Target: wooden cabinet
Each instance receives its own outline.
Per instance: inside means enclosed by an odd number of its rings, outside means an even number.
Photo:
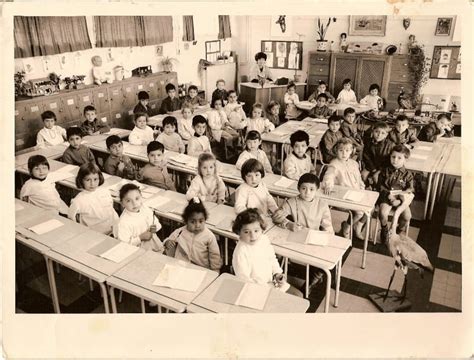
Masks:
[[[309,56],[308,83],[307,96],[308,97],[318,88],[319,81],[323,81],[329,84],[329,80],[331,59],[331,53],[311,52],[310,51]],[[302,97],[299,98],[302,99]]]
[[[408,55],[395,55],[391,58],[390,75],[390,79],[388,87],[388,93],[386,98],[387,102],[387,110],[399,108],[398,101],[398,97],[402,91],[408,95],[412,93],[413,87],[408,64],[409,60]]]

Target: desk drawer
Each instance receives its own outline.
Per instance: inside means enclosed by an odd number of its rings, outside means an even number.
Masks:
[[[329,82],[329,78],[326,74],[326,76],[318,75],[309,75],[308,80],[308,85],[316,85],[316,87],[319,83],[319,81],[324,81],[327,85]]]
[[[314,65],[310,66],[309,73],[309,75],[314,75],[325,76],[329,75],[329,65],[327,64],[317,64],[319,65]]]
[[[400,56],[401,57],[396,57],[392,58],[391,66],[392,70],[392,72],[404,72],[408,73],[409,69],[408,64],[409,64],[409,60],[408,57]]]
[[[310,64],[312,65],[329,64],[330,60],[330,54],[326,54],[322,53],[320,54],[311,54],[310,57]]]

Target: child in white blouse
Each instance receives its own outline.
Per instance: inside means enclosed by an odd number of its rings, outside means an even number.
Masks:
[[[164,246],[166,250],[166,254],[175,258],[181,260],[216,271],[219,271],[222,265],[222,261],[218,244],[215,236],[206,226],[206,222],[208,214],[203,204],[198,198],[194,198],[189,203],[184,210],[182,215],[185,225],[175,230],[164,242]]]
[[[80,167],[76,179],[76,185],[78,189],[83,189],[76,197],[72,199],[69,210],[68,217],[73,220],[89,227],[96,231],[100,232],[107,235],[112,233],[114,223],[118,220],[118,216],[113,206],[113,200],[108,189],[100,187],[104,182],[103,174],[95,163],[86,163]]]
[[[135,125],[134,129],[130,132],[129,137],[129,143],[132,145],[146,145],[155,139],[156,134],[158,134],[158,130],[154,130],[149,126],[147,125],[148,117],[147,113],[135,113],[134,116],[134,121]]]
[[[209,138],[206,135],[207,125],[207,121],[205,117],[201,115],[197,115],[193,117],[193,123],[194,135],[189,140],[187,150],[188,155],[196,157],[205,152],[211,153],[211,150]]]
[[[238,134],[231,126],[229,122],[226,114],[223,108],[224,107],[224,103],[222,99],[218,98],[213,100],[211,104],[212,109],[208,112],[207,116],[208,120],[208,124],[211,130],[212,137],[218,142],[221,142],[222,138],[226,143],[231,145],[233,141],[238,139]]]
[[[56,184],[48,179],[48,175],[50,168],[48,160],[43,155],[33,155],[28,160],[28,168],[31,178],[25,182],[20,191],[20,199],[47,210],[54,210],[56,213],[67,214],[68,210],[67,206],[61,198],[56,188]]]
[[[376,84],[371,84],[369,88],[369,94],[364,97],[364,98],[360,100],[360,103],[369,106],[371,110],[377,112],[383,108],[383,100],[379,95],[380,91],[380,87]]]
[[[198,174],[194,177],[186,194],[186,198],[188,201],[196,197],[203,201],[208,201],[220,204],[224,203],[225,199],[226,188],[224,182],[217,173],[216,159],[212,153],[205,152],[199,155],[198,162]]]
[[[260,147],[262,143],[261,137],[259,131],[253,130],[248,132],[246,138],[245,142],[246,146],[244,150],[240,155],[236,163],[236,169],[241,170],[242,166],[247,160],[251,158],[259,160],[264,166],[264,170],[268,173],[273,173],[271,164],[266,154]]]
[[[262,117],[263,115],[263,106],[259,103],[255,103],[252,107],[252,116],[247,119],[247,132],[254,130],[258,131],[261,134],[275,130],[275,125],[267,119]]]
[[[163,253],[164,249],[163,245],[156,233],[161,229],[161,224],[150,208],[143,204],[143,199],[139,188],[135,185],[130,183],[123,186],[120,190],[120,200],[124,209],[114,230],[114,235],[120,240],[135,246],[150,250]]]
[[[60,126],[55,125],[56,121],[56,116],[54,112],[48,110],[42,113],[41,116],[44,126],[37,134],[37,148],[42,148],[61,144],[67,140],[66,135],[66,130]]]
[[[236,130],[243,129],[246,125],[246,120],[247,118],[242,106],[237,100],[238,99],[237,94],[235,90],[230,90],[228,93],[228,103],[226,104],[224,109],[225,111],[231,127]]]
[[[191,103],[185,102],[183,105],[181,112],[182,112],[182,118],[178,122],[178,132],[180,136],[181,136],[183,140],[190,140],[194,134],[193,124],[193,116],[194,108]]]
[[[336,102],[339,103],[346,104],[350,104],[357,103],[357,99],[355,93],[351,88],[353,82],[349,79],[345,79],[343,82],[343,88],[338,95]]]
[[[273,214],[278,208],[277,204],[272,196],[269,192],[267,186],[261,181],[265,175],[265,171],[262,163],[255,159],[249,159],[242,165],[241,174],[242,178],[245,182],[236,189],[234,210],[238,214],[248,208],[255,208],[259,209],[263,216],[267,216],[269,211]]]
[[[266,228],[265,222],[258,209],[250,208],[238,214],[233,224],[232,231],[239,235],[239,240],[234,250],[232,263],[236,276],[246,281],[270,286],[292,295],[303,297],[303,294],[297,289],[288,283],[285,275],[276,258],[274,249],[268,237],[263,232]]]
[[[184,153],[185,147],[182,139],[180,135],[176,132],[177,124],[177,119],[173,116],[166,116],[163,120],[162,124],[163,128],[163,132],[157,136],[157,141],[163,144],[166,150],[175,152]]]
[[[299,102],[299,97],[297,93],[296,92],[296,85],[292,82],[290,82],[287,87],[287,91],[284,96],[284,102],[286,106],[285,115],[286,113],[286,119],[297,119],[302,115],[302,111],[297,108],[296,106]]]
[[[288,155],[283,164],[284,168],[283,174],[287,177],[294,180],[298,180],[301,175],[305,173],[310,172],[314,173],[315,171],[314,167],[312,163],[311,158],[308,154],[306,154],[309,144],[309,134],[302,130],[298,130],[290,136],[290,142],[292,150],[292,153]]]

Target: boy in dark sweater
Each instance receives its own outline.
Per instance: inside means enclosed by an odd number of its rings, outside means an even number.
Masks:
[[[408,149],[413,148],[412,144],[418,142],[415,129],[409,127],[408,118],[404,115],[399,115],[395,121],[395,128],[390,131],[388,138],[396,145],[400,144],[405,145]]]
[[[71,127],[66,130],[67,139],[70,145],[65,151],[63,155],[63,162],[74,165],[80,166],[86,163],[91,162],[95,163],[95,159],[94,156],[89,148],[82,144],[82,130],[78,127]]]
[[[83,136],[92,135],[96,135],[104,133],[110,131],[110,127],[108,126],[106,121],[101,121],[96,118],[96,109],[91,105],[87,105],[84,109],[84,116],[86,120],[82,123],[80,128]]]
[[[355,152],[352,158],[355,160],[361,160],[364,146],[363,140],[361,136],[357,130],[357,124],[355,124],[356,115],[355,108],[349,107],[344,110],[344,120],[342,124],[340,130],[344,137],[351,140],[355,148]]]
[[[322,93],[317,96],[316,105],[314,108],[309,111],[308,115],[313,118],[317,118],[321,119],[322,118],[326,119],[330,117],[332,113],[332,111],[327,105],[328,101],[328,97],[326,94]]]
[[[206,105],[206,101],[198,95],[198,90],[197,86],[193,85],[190,85],[188,89],[188,96],[187,94],[184,100],[184,103],[188,103],[192,105],[193,107],[202,106]]]
[[[138,94],[138,103],[135,107],[133,111],[134,114],[139,113],[145,113],[149,115],[147,116],[152,116],[152,109],[148,106],[149,100],[149,96],[148,92],[144,91],[140,91]]]
[[[136,178],[136,169],[130,158],[126,155],[123,154],[123,143],[121,139],[116,135],[112,135],[106,138],[106,145],[108,149],[110,154],[104,164],[104,169],[106,173],[128,179],[133,180]]]
[[[319,144],[320,151],[323,158],[323,162],[328,164],[331,160],[335,158],[336,156],[333,150],[334,145],[341,139],[343,138],[343,134],[340,132],[340,128],[342,120],[343,120],[341,116],[335,115],[331,115],[328,120],[328,125],[329,129],[324,133]],[[324,95],[323,93],[319,95]]]
[[[177,96],[176,95],[176,87],[172,84],[170,83],[166,85],[165,89],[168,95],[162,102],[160,109],[160,113],[163,114],[171,113],[173,112],[181,109],[181,102]]]
[[[448,114],[440,114],[435,122],[431,122],[423,127],[418,136],[419,141],[434,142],[439,138],[442,137],[454,137],[453,131],[453,127],[451,121],[451,119]]]
[[[222,99],[224,103],[224,107],[227,103],[228,95],[228,93],[225,88],[225,80],[221,79],[220,79],[216,81],[216,88],[212,94],[212,99],[211,104],[213,104],[214,103],[216,99]]]

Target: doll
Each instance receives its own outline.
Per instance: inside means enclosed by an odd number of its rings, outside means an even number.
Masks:
[[[96,55],[97,56],[93,56],[91,60],[93,65],[92,74],[94,79],[94,83],[98,85],[100,85],[105,82],[109,83],[109,84],[113,82],[113,76],[111,71],[110,70],[106,70],[102,65],[102,59],[100,56]]]

